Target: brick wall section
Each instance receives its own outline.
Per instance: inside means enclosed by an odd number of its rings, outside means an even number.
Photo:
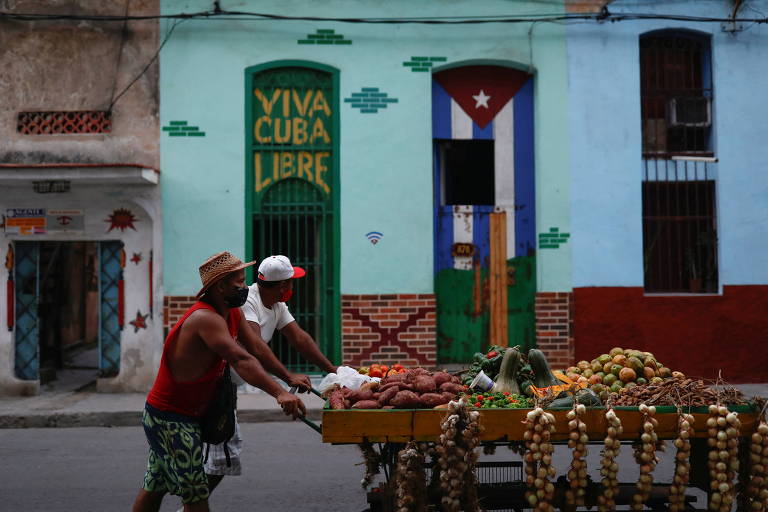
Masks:
[[[347,364],[358,366],[376,363],[400,363],[407,366],[422,366],[431,368],[436,366],[436,303],[434,294],[387,294],[383,295],[342,295],[342,360]]]
[[[163,316],[164,338],[170,330],[178,321],[183,316],[184,312],[196,302],[195,296],[165,296],[163,304]]]
[[[564,369],[575,363],[575,346],[573,334],[573,294],[569,292],[540,292],[536,294],[535,305],[536,327],[536,338],[537,346],[546,356],[553,369]]]

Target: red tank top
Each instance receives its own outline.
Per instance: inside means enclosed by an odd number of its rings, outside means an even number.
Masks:
[[[224,359],[215,363],[200,377],[192,381],[182,382],[175,381],[166,360],[168,351],[172,344],[176,341],[177,335],[184,321],[195,311],[201,309],[209,309],[215,311],[213,307],[206,303],[198,301],[186,311],[184,315],[170,331],[165,341],[159,369],[155,382],[147,398],[147,402],[156,409],[194,417],[199,417],[205,412],[212,398],[218,378],[222,375],[225,365]],[[231,308],[227,322],[230,335],[236,340],[241,314],[239,308]]]

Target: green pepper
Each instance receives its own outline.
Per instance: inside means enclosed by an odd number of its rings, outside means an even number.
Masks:
[[[484,354],[480,352],[476,352],[473,357],[474,362],[479,363],[480,363],[486,358]]]

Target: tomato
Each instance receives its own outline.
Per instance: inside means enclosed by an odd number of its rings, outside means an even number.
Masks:
[[[488,396],[487,398],[486,396],[484,400],[488,401],[493,400],[493,397],[492,396]]]
[[[382,372],[382,373],[386,374],[389,370],[389,367],[386,365],[381,365],[380,368]]]
[[[475,407],[481,407],[482,405],[482,403],[481,402],[477,402],[473,405],[475,405]]]
[[[405,368],[400,364],[398,363],[392,366],[392,368],[396,370],[401,370]]]
[[[503,393],[505,396],[509,396],[510,394],[510,392],[505,392]]]
[[[371,367],[368,374],[371,377],[377,377],[381,378],[383,375],[380,369],[378,368]]]
[[[482,395],[477,395],[477,399],[479,400],[483,400],[484,399],[484,395],[480,394]]]
[[[492,359],[498,355],[498,352],[496,351],[491,351],[487,353],[486,358],[488,359]]]

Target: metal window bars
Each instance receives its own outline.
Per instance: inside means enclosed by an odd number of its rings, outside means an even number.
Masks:
[[[643,215],[643,254],[645,291],[649,293],[718,293],[718,277],[716,198],[716,188],[710,162],[702,161],[655,159],[645,159],[642,189]]]

